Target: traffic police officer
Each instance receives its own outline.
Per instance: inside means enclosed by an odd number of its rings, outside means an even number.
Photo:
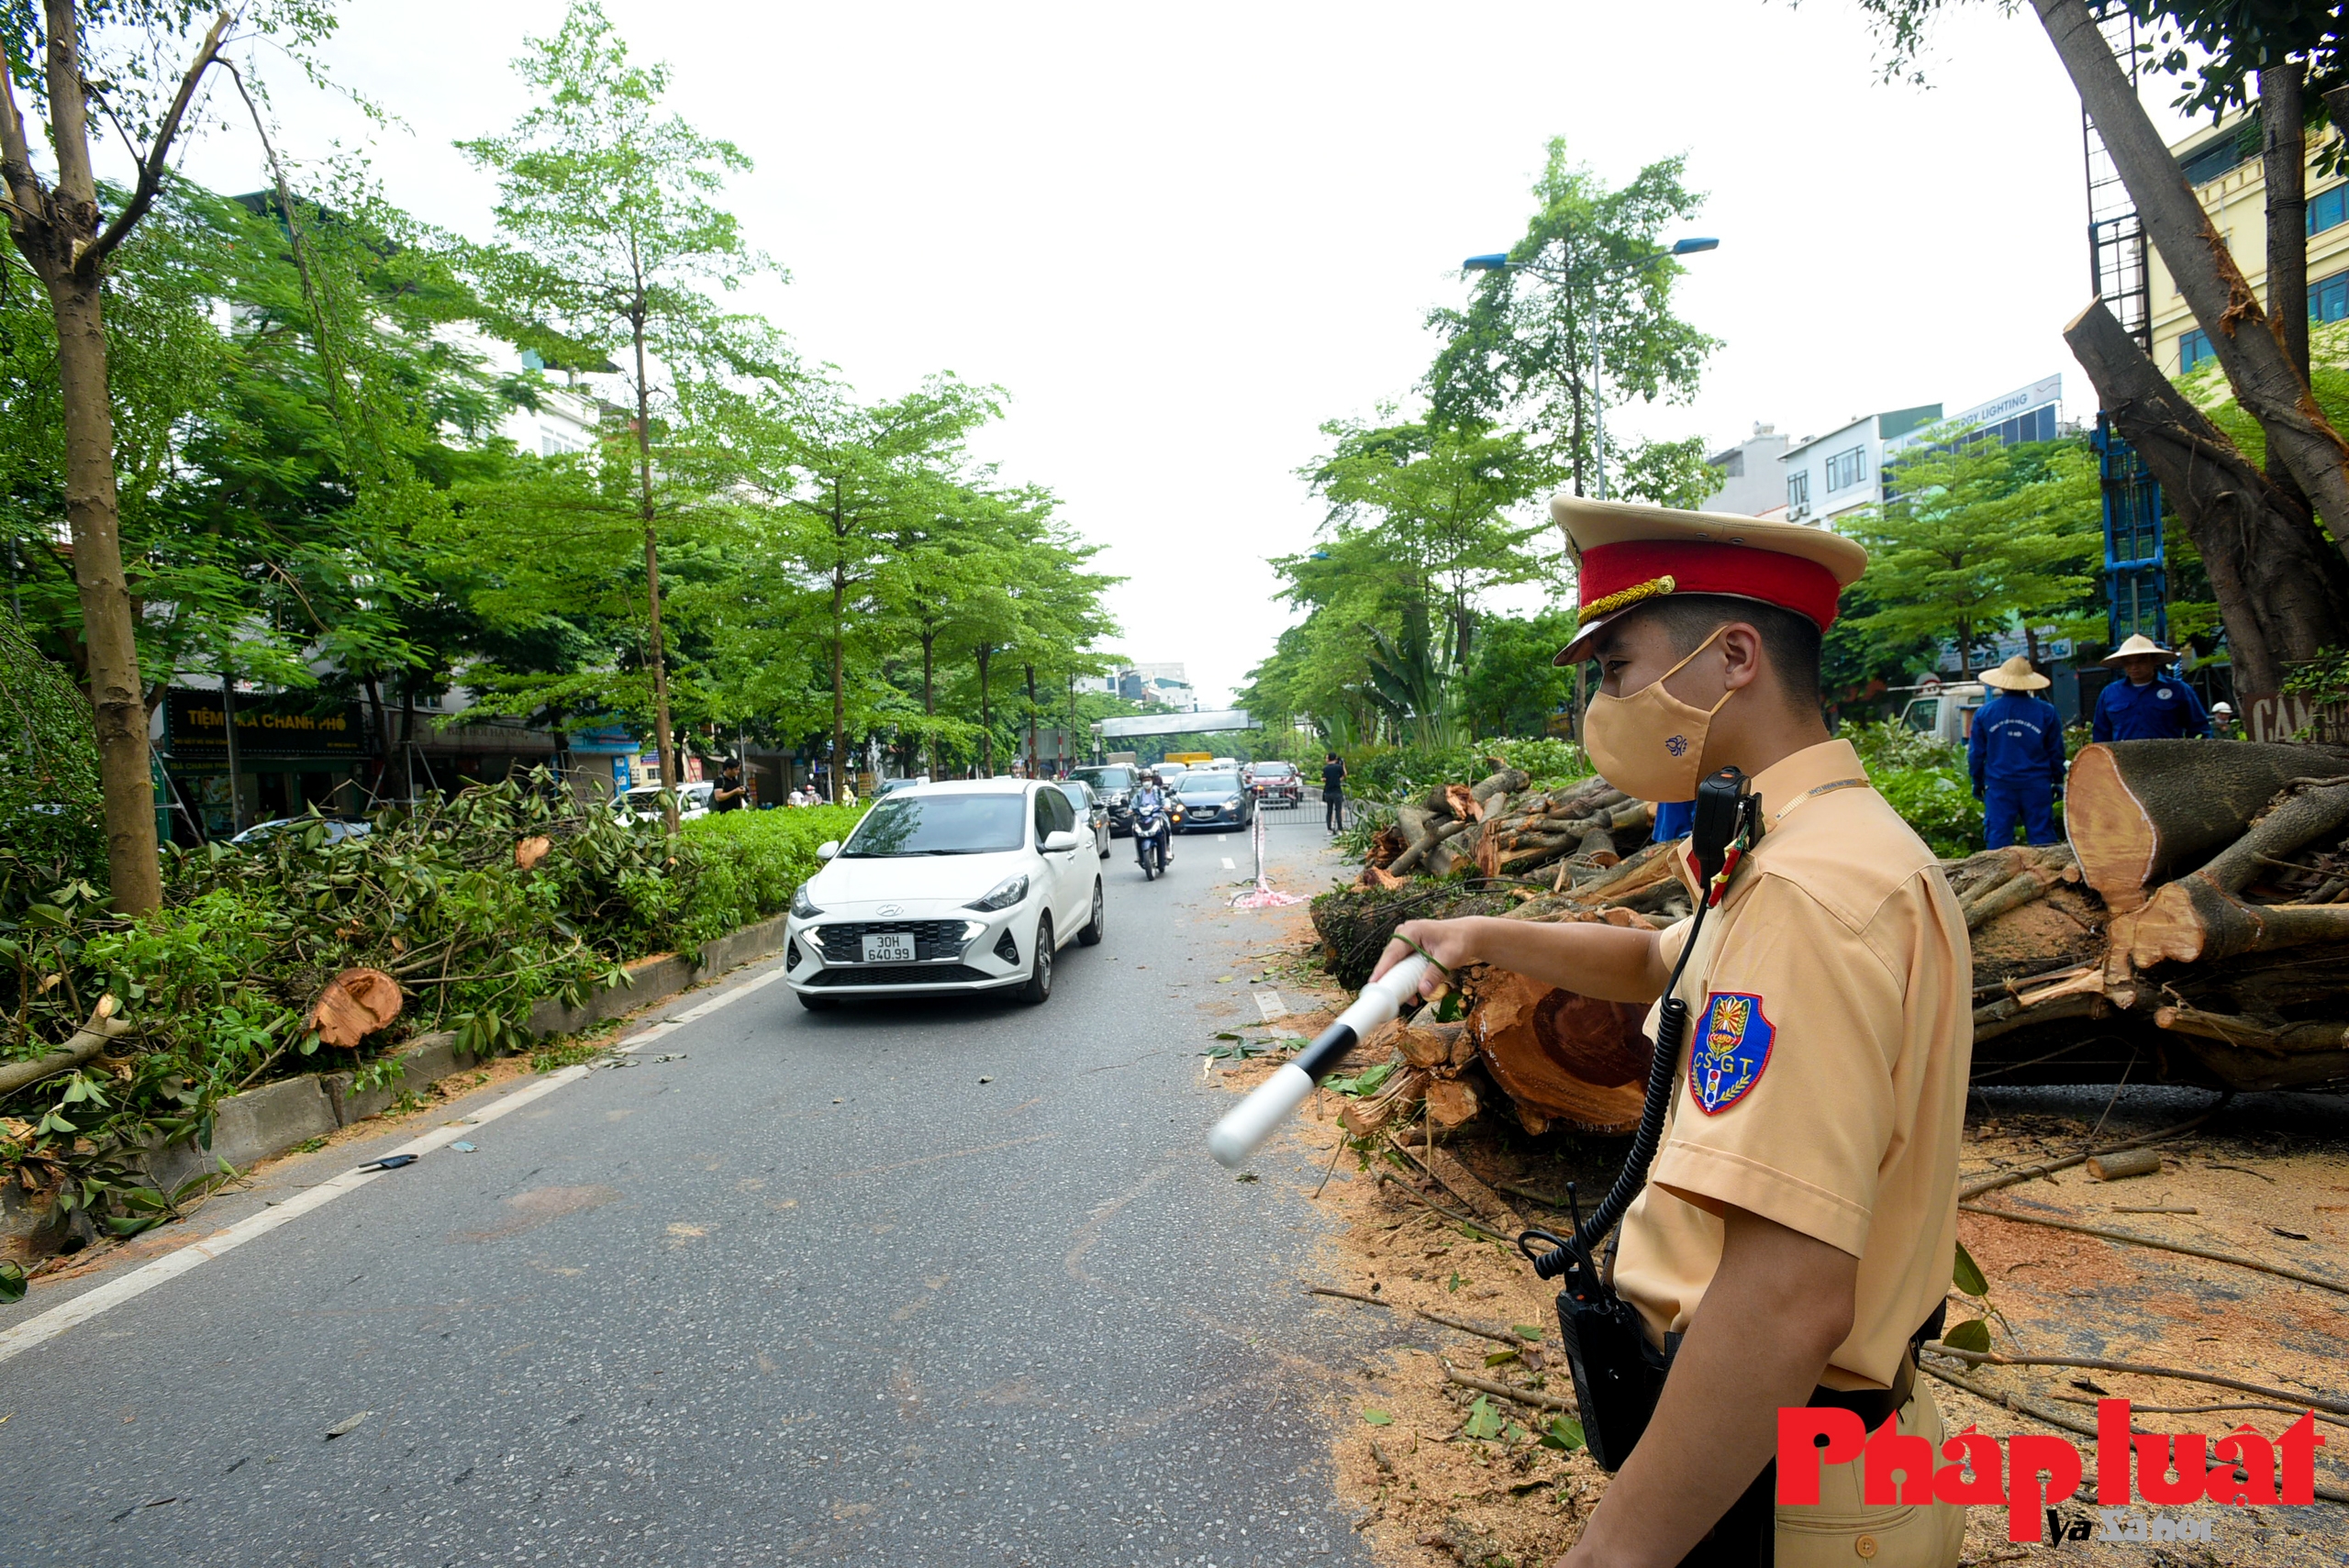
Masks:
[[[1552,508],[1578,556],[1582,624],[1559,662],[1598,659],[1604,681],[1585,721],[1585,743],[1602,775],[1637,799],[1685,801],[1708,773],[1736,765],[1761,798],[1764,831],[1709,911],[1678,991],[1691,1013],[1659,1152],[1622,1226],[1611,1279],[1657,1345],[1682,1335],[1654,1414],[1565,1563],[1710,1562],[1742,1539],[1744,1560],[1844,1568],[1952,1568],[1963,1548],[1964,1509],[1949,1503],[1865,1508],[1859,1462],[1827,1467],[1819,1505],[1774,1505],[1776,1410],[1833,1404],[1940,1444],[1943,1420],[1910,1350],[1940,1309],[1953,1275],[1957,1158],[1971,1049],[1971,967],[1965,921],[1931,850],[1872,787],[1852,746],[1827,734],[1817,688],[1820,636],[1866,559],[1861,547],[1823,528],[1563,497]],[[1406,923],[1380,962],[1383,971],[1417,945],[1448,971],[1482,962],[1607,1000],[1657,1001],[1690,932],[1471,917]]]
[[[1969,740],[1969,760],[1974,796],[1984,803],[1985,846],[1996,850],[2010,845],[2019,815],[2031,845],[2047,845],[2058,842],[2051,811],[2054,794],[2063,784],[2065,760],[2062,721],[2054,706],[2027,694],[2051,685],[2049,679],[2033,672],[2027,656],[2018,654],[1980,676],[1984,684],[2000,692],[1975,713]]]
[[[2099,695],[2092,726],[2092,740],[2099,741],[2209,736],[2209,721],[2198,697],[2182,681],[2159,675],[2162,666],[2174,655],[2142,634],[2133,634],[2104,662],[2119,666],[2126,679],[2110,682]]]

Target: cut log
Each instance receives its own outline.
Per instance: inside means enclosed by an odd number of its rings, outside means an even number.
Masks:
[[[2145,906],[2113,922],[2112,946],[2139,969],[2161,962],[2206,963],[2243,954],[2327,942],[2349,942],[2349,906],[2256,906],[2243,901],[2198,875],[2164,885]]]
[[[2243,835],[2249,824],[2291,780],[2349,777],[2349,751],[2309,746],[2180,740],[2121,741],[2090,745],[2075,759],[2067,784],[2066,829],[2084,877],[2115,914],[2139,909],[2158,884],[2199,867]]]
[[[2349,1027],[2338,1021],[2288,1023],[2206,1012],[2188,1007],[2166,1006],[2154,1010],[2155,1027],[2213,1040],[2242,1048],[2288,1055],[2349,1050]]]
[[[1480,1100],[1473,1085],[1463,1080],[1436,1079],[1427,1084],[1424,1096],[1427,1117],[1431,1123],[1443,1129],[1456,1129],[1475,1118],[1481,1109]]]
[[[1408,1065],[1425,1069],[1449,1066],[1452,1059],[1453,1037],[1465,1029],[1463,1024],[1420,1026],[1415,1023],[1396,1029],[1389,1043],[1399,1050]]]
[[[1419,865],[1432,851],[1448,840],[1478,825],[1472,819],[1463,820],[1436,820],[1423,836],[1413,841],[1386,869],[1393,874],[1399,876]],[[1435,874],[1446,874],[1443,870],[1436,870]]]
[[[1623,1131],[1637,1122],[1651,1050],[1642,1031],[1646,1007],[1604,1002],[1506,973],[1483,990],[1473,1020],[1480,1056],[1496,1083],[1520,1106],[1531,1106],[1544,1120],[1564,1120],[1583,1131]]]
[[[1447,834],[1429,850],[1425,861],[1430,874],[1440,878],[1450,877],[1475,866],[1476,838],[1473,831]],[[1474,829],[1481,826],[1473,821],[1457,825],[1464,829]]]
[[[1405,885],[1408,876],[1397,876],[1380,866],[1366,864],[1355,885],[1364,888],[1391,891]]]
[[[2086,1162],[2088,1173],[2096,1181],[2104,1182],[2159,1174],[2162,1169],[2162,1158],[2154,1149],[2141,1148],[2091,1156]]]
[[[366,1036],[385,1027],[398,1017],[404,1001],[399,984],[390,974],[373,968],[355,968],[343,971],[322,991],[305,1020],[323,1044],[346,1049],[357,1047]]]
[[[1526,788],[1530,782],[1530,775],[1521,769],[1508,768],[1488,776],[1473,786],[1471,793],[1475,800],[1485,806],[1489,812],[1505,802],[1507,796]]]
[[[1397,808],[1395,825],[1405,847],[1428,834],[1437,818],[1422,806],[1407,804]]]
[[[515,852],[515,863],[518,870],[524,872],[531,871],[550,851],[552,846],[551,839],[543,835],[534,835],[524,839],[518,844]]]

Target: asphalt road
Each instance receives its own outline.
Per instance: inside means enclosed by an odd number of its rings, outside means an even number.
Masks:
[[[816,1016],[773,984],[477,1130],[475,1152],[439,1151],[0,1364],[0,1560],[11,1564],[972,1562],[975,1564],[1366,1562],[1329,1482],[1325,1396],[1355,1352],[1339,1318],[1301,1295],[1319,1230],[1294,1154],[1267,1155],[1260,1182],[1239,1183],[1207,1159],[1203,1134],[1230,1096],[1202,1080],[1199,1052],[1212,1029],[1257,1017],[1247,985],[1274,917],[1225,910],[1246,839],[1185,838],[1170,881],[1145,885],[1122,840],[1108,862],[1108,940],[1064,950],[1052,999],[1039,1010],[990,1000],[865,1005]],[[368,1151],[342,1146],[274,1167],[256,1192],[218,1199],[190,1229],[203,1229],[350,1168]],[[1275,874],[1295,891],[1319,884],[1319,812],[1275,813]],[[104,1283],[106,1274],[42,1291],[0,1315],[1,1329]]]

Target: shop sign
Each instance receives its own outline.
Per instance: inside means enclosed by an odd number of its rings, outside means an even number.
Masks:
[[[239,761],[241,766],[291,759],[358,759],[367,753],[367,732],[356,704],[327,701],[300,694],[239,695],[234,702]],[[173,764],[184,770],[209,762],[226,766],[228,755],[226,712],[220,692],[172,689],[165,695],[166,740]]]

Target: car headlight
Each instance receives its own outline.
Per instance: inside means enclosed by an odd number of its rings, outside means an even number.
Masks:
[[[967,904],[965,907],[985,911],[996,911],[1013,906],[1027,896],[1030,879],[1026,873],[1019,873],[1006,878],[982,897]]]
[[[807,886],[804,883],[796,888],[789,904],[789,910],[792,915],[803,919],[817,917],[823,911],[812,902],[807,894]]]

